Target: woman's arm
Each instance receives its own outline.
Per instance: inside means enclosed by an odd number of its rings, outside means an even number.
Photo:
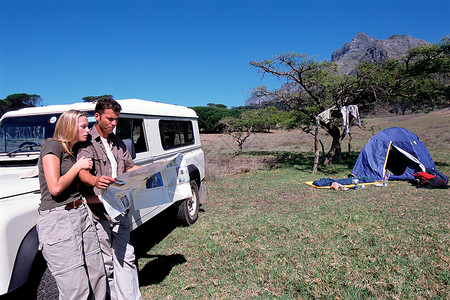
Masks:
[[[78,174],[80,170],[85,169],[90,169],[92,166],[92,160],[83,158],[79,160],[71,167],[67,173],[60,177],[60,159],[55,155],[50,153],[43,156],[42,160],[44,172],[45,177],[49,191],[53,196],[58,196],[63,191],[71,184]]]

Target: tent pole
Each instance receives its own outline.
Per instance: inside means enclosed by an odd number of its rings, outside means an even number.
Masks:
[[[385,177],[386,167],[388,158],[392,143],[392,141],[390,141],[389,144],[385,160],[383,168],[383,178]]]

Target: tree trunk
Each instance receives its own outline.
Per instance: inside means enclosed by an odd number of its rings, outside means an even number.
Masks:
[[[351,151],[351,143],[352,137],[350,132],[348,135],[349,136],[348,145],[348,152],[350,155]]]
[[[316,117],[316,125],[314,137],[315,139],[314,147],[315,151],[314,163],[313,168],[313,173],[315,173],[318,171],[319,159],[320,154],[319,143],[319,125],[320,127],[319,119],[320,121],[319,117]]]
[[[404,106],[406,107],[402,108],[402,115],[405,115],[406,113],[406,111],[408,107]]]
[[[325,151],[323,142],[319,139],[320,145],[321,145],[322,155],[322,161],[326,160],[325,159]]]
[[[238,145],[238,150],[233,154],[236,156],[240,155],[242,153],[243,149],[243,145],[244,143],[251,134],[251,127],[250,130],[247,132],[246,133],[240,132],[236,133],[230,132],[228,133],[234,138]]]
[[[325,158],[324,165],[326,166],[330,165],[334,162],[339,161],[342,159],[341,152],[341,137],[339,128],[333,126],[333,127],[330,128],[329,133],[332,137],[332,144],[330,149]]]
[[[243,144],[239,139],[238,144],[238,150],[233,154],[236,156],[240,155],[241,152],[242,154],[243,148]]]

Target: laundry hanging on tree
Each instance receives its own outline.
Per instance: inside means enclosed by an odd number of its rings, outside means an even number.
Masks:
[[[341,112],[340,113],[342,117],[343,121],[343,125],[345,129],[345,133],[350,133],[350,116],[353,116],[359,128],[360,126],[361,128],[361,121],[358,108],[357,105],[350,105],[346,106],[343,106],[338,109],[334,106],[322,112],[318,115],[321,121],[327,124],[332,121],[332,114]]]

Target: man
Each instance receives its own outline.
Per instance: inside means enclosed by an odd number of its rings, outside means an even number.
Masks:
[[[130,154],[122,140],[116,136],[113,132],[117,124],[121,108],[120,104],[111,98],[101,98],[96,104],[94,116],[97,122],[92,129],[87,141],[80,145],[77,152],[77,159],[84,157],[93,159],[93,166],[91,171],[80,172],[79,177],[86,186],[82,190],[88,204],[91,209],[96,227],[103,256],[108,282],[110,299],[141,299],[133,245],[129,244],[130,236],[129,219],[125,213],[120,215],[113,219],[108,215],[102,203],[101,189],[106,189],[111,183],[116,182],[114,178],[122,174],[139,168],[133,161]]]

